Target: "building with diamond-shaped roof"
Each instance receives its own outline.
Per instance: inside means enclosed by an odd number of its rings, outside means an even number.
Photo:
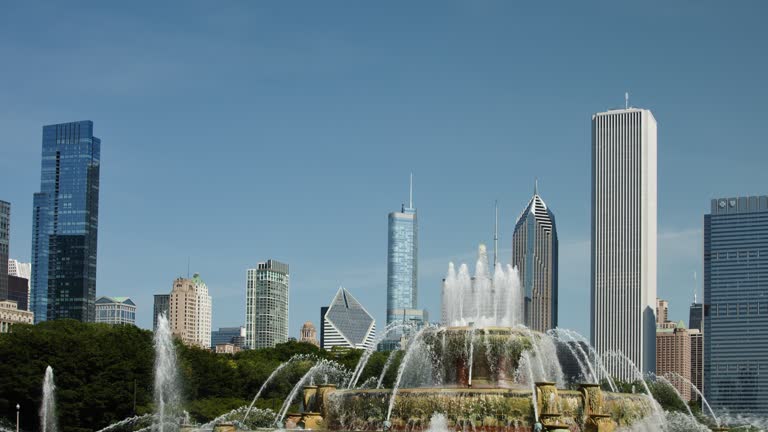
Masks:
[[[373,316],[344,288],[340,287],[327,309],[322,316],[322,349],[328,349],[338,347],[366,349],[374,349],[376,328]]]

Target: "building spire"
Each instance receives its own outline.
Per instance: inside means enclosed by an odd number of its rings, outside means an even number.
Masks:
[[[538,180],[535,176],[534,187],[534,195],[538,195]]]
[[[498,263],[498,199],[495,202],[495,216],[494,239],[494,256],[493,263],[495,268]]]
[[[413,208],[413,175],[411,171],[410,175],[409,190],[409,208]]]

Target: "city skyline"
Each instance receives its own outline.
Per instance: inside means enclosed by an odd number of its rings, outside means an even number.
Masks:
[[[670,300],[672,317],[683,318],[693,295],[693,271],[702,271],[701,216],[713,196],[760,194],[768,179],[759,167],[765,158],[761,78],[767,72],[764,60],[750,56],[765,33],[754,21],[760,14],[739,5],[730,8],[727,18],[711,5],[692,10],[674,5],[660,14],[616,6],[620,19],[606,24],[593,8],[568,4],[552,18],[563,26],[552,35],[520,20],[515,7],[501,6],[494,11],[440,7],[441,17],[422,24],[352,8],[368,29],[332,17],[338,10],[311,7],[311,13],[329,23],[289,23],[284,30],[262,20],[286,10],[214,11],[203,25],[219,31],[238,16],[260,23],[251,35],[223,31],[214,41],[183,42],[185,25],[178,21],[136,24],[130,16],[114,24],[104,45],[97,27],[62,33],[60,43],[70,46],[77,35],[91,42],[70,52],[67,63],[94,66],[94,56],[131,73],[113,69],[99,81],[65,65],[55,73],[31,66],[59,54],[38,44],[56,42],[47,33],[21,27],[32,16],[43,26],[57,27],[56,12],[22,4],[2,17],[4,41],[18,41],[18,47],[0,44],[16,61],[3,71],[3,156],[0,161],[3,198],[14,206],[10,257],[29,262],[33,194],[39,179],[39,130],[43,124],[91,118],[105,139],[100,232],[97,295],[128,294],[139,304],[138,325],[151,326],[152,294],[167,287],[167,281],[186,273],[188,256],[212,287],[215,327],[243,325],[242,272],[264,256],[276,256],[292,264],[291,335],[309,318],[318,326],[316,306],[326,301],[340,283],[350,287],[380,323],[386,321],[381,299],[386,277],[382,215],[402,200],[406,174],[413,171],[419,180],[420,234],[420,305],[438,317],[440,284],[449,260],[472,262],[477,242],[491,243],[491,205],[500,200],[501,261],[509,263],[513,218],[529,196],[531,178],[538,176],[549,203],[559,211],[561,302],[583,311],[589,304],[582,299],[589,283],[584,256],[589,241],[588,178],[589,114],[623,104],[623,93],[628,90],[633,104],[652,108],[660,119],[659,166],[659,219],[659,295]],[[216,86],[203,85],[191,101],[182,76],[188,74],[203,83],[220,72],[194,67],[199,44],[204,53],[220,52],[218,71],[231,73]],[[283,182],[271,212],[260,212],[264,204],[244,198],[279,174]],[[273,34],[281,51],[258,51],[267,60],[251,63],[235,52]],[[291,164],[252,171],[251,164],[267,146]],[[588,319],[570,310],[562,310],[559,324],[588,334]],[[602,42],[619,57],[607,58],[591,53],[590,42],[606,32],[618,35]],[[642,44],[619,30],[651,24],[657,29]],[[99,24],[120,13],[105,7],[83,12]],[[380,37],[392,24],[404,28],[401,37]],[[434,17],[428,6],[413,6],[415,16]],[[172,211],[195,201],[195,211],[182,215]],[[736,173],[723,170],[724,159],[741,168]],[[563,18],[575,13],[585,19],[577,25]],[[165,41],[157,50],[145,33]],[[124,277],[127,269],[142,269],[129,280]],[[414,65],[405,74],[395,74],[405,63]],[[662,70],[648,69],[655,62],[669,66]],[[14,84],[39,81],[39,88]],[[713,24],[725,31],[709,36]],[[439,38],[419,36],[424,28]],[[192,127],[199,124],[220,124],[209,129]],[[677,29],[682,18],[689,32]],[[88,97],[69,98],[75,90]],[[344,36],[356,33],[359,42]],[[359,50],[368,44],[371,55]]]

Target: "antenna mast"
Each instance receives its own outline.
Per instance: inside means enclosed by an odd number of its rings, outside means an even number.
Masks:
[[[410,173],[409,192],[409,208],[413,209],[413,175],[414,174]]]
[[[627,92],[625,92],[625,109],[628,109],[629,105],[628,101],[629,99],[629,93]]]

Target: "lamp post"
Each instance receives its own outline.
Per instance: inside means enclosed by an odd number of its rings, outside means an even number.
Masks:
[[[17,403],[16,408],[17,412],[16,419],[16,432],[19,432],[19,416],[20,404]]]

